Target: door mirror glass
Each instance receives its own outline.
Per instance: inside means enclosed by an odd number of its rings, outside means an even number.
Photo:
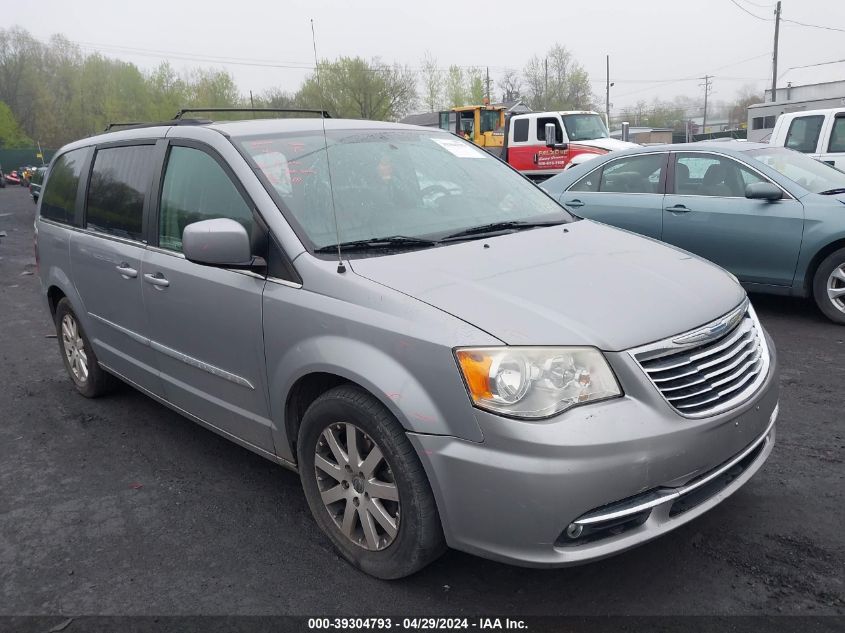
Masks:
[[[771,183],[765,182],[759,182],[755,183],[747,184],[745,191],[745,197],[749,199],[757,199],[773,201],[782,199],[783,193],[781,189]]]
[[[182,238],[182,249],[186,259],[196,263],[215,266],[234,267],[242,267],[251,265],[252,257],[249,237],[245,228],[237,221],[226,218],[219,218],[195,222],[187,225],[184,230]]]
[[[554,148],[556,144],[556,126],[552,123],[545,123],[545,143],[547,147]]]

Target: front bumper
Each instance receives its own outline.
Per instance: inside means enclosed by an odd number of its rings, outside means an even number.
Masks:
[[[566,566],[606,557],[653,539],[701,515],[740,488],[763,465],[774,445],[778,394],[776,357],[770,342],[771,362],[765,381],[753,397],[735,410],[701,420],[685,419],[675,413],[636,367],[621,355],[609,359],[626,390],[625,397],[572,409],[546,423],[512,421],[479,410],[474,413],[485,439],[480,444],[452,437],[409,434],[432,484],[447,541],[451,547],[496,560],[527,566]]]

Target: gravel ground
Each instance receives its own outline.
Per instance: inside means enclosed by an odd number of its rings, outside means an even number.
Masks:
[[[0,377],[0,614],[420,614],[630,614],[808,615],[845,613],[843,511],[845,436],[845,328],[827,322],[810,302],[758,296],[752,298],[778,349],[781,366],[781,404],[777,443],[769,462],[744,488],[707,514],[663,538],[612,559],[565,570],[518,569],[452,551],[421,573],[402,581],[382,582],[358,573],[338,557],[313,525],[296,476],[196,425],[127,387],[96,402],[77,395],[63,369],[49,316],[40,298],[32,247],[33,203],[23,187],[0,188],[0,230],[9,234],[0,241]]]

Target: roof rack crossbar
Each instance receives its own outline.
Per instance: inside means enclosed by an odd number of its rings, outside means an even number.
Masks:
[[[194,112],[243,112],[266,113],[286,113],[309,114],[314,114],[318,115],[322,118],[332,118],[327,110],[311,109],[285,108],[245,108],[223,107],[211,107],[209,108],[184,108],[179,110],[174,117],[174,120],[181,120],[184,114]]]
[[[172,120],[157,122],[119,122],[109,123],[104,130],[104,132],[112,131],[113,128],[134,129],[153,127],[165,127],[177,125],[206,125],[214,122],[208,119],[172,119]]]

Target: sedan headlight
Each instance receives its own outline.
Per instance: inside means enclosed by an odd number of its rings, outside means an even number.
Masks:
[[[516,418],[535,419],[548,417],[579,404],[620,396],[621,391],[613,373],[601,352],[591,347],[488,347],[456,349],[455,354],[471,399],[477,407]]]

